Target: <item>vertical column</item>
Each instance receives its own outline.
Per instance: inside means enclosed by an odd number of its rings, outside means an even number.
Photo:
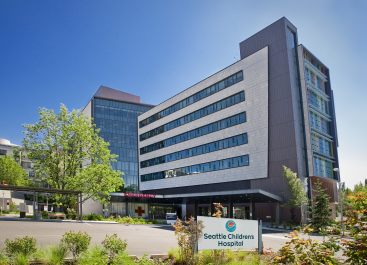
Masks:
[[[255,220],[255,206],[254,202],[251,201],[250,204],[250,220]]]
[[[148,200],[148,219],[152,218],[151,217],[151,210],[150,203]]]
[[[80,211],[79,198],[79,194],[77,194],[77,205],[76,209],[77,211],[76,216],[76,220],[79,220]]]
[[[229,195],[228,204],[228,216],[229,218],[233,218],[233,202],[231,202],[231,198]]]
[[[83,221],[83,217],[82,206],[82,193],[80,193],[80,220]]]
[[[128,200],[126,196],[125,198],[125,208],[126,208],[125,212],[125,216],[126,216],[130,215],[128,213]]]
[[[196,221],[197,219],[197,217],[199,213],[198,201],[195,199],[194,208],[194,217]]]
[[[182,203],[181,205],[182,209],[181,214],[182,220],[186,221],[188,217],[187,214],[187,199],[185,198],[182,199]]]
[[[33,219],[36,219],[36,198],[35,191],[33,191]]]
[[[276,202],[275,205],[275,214],[276,214],[275,218],[276,216],[275,221],[278,222],[279,224],[281,223],[280,212],[280,202]],[[301,211],[303,210],[301,206]]]
[[[214,216],[212,215],[216,212],[215,209],[214,203],[211,196],[210,201],[210,208],[211,216]]]

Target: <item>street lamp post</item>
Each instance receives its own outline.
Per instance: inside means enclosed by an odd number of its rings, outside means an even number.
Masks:
[[[333,170],[337,172],[338,172],[339,188],[340,200],[341,216],[342,230],[342,234],[343,238],[345,236],[345,232],[343,220],[343,213],[342,196],[342,184],[344,183],[340,182],[340,173],[339,168],[334,168]]]

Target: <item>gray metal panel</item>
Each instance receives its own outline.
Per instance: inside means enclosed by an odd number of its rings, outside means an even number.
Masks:
[[[251,180],[251,188],[255,189],[258,188],[271,192],[280,196],[284,196],[284,192],[286,189],[286,181],[282,178],[283,164],[298,173],[298,164],[296,134],[294,113],[293,108],[291,76],[289,64],[286,30],[287,26],[297,33],[297,29],[284,17],[257,33],[240,44],[241,59],[268,45],[269,53],[269,162],[268,179]]]
[[[252,54],[265,47],[265,46],[269,46],[274,43],[283,38],[285,38],[285,29],[284,25],[285,18],[283,17],[254,35],[240,43],[240,49],[241,59],[242,59]],[[269,55],[273,52],[269,51]]]

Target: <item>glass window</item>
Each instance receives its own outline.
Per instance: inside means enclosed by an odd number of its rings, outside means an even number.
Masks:
[[[231,124],[226,121],[229,119],[226,119],[216,122],[182,134],[147,146],[140,149],[140,154],[145,154],[171,145],[191,139],[213,132],[232,126],[242,123],[246,122],[246,116],[245,111],[244,113],[238,114],[232,117],[234,122]],[[247,135],[246,137],[246,143],[247,141]]]
[[[242,71],[227,78],[222,81],[215,84],[207,88],[206,88],[192,96],[183,100],[168,108],[143,120],[139,122],[139,126],[140,128],[145,126],[155,121],[176,111],[187,106],[216,92],[240,81],[242,81],[243,77],[243,75]]]
[[[246,155],[244,156],[236,157],[217,161],[209,162],[192,166],[163,171],[163,172],[152,173],[144,175],[141,175],[141,181],[143,182],[151,180],[160,179],[167,177],[178,177],[188,175],[214,171],[225,169],[238,167],[245,166],[249,166],[248,160],[250,156]]]
[[[203,117],[212,113],[233,105],[239,103],[235,101],[236,95],[242,102],[244,99],[244,91],[243,91],[235,95],[222,100],[221,101],[208,106],[178,119],[167,124],[159,127],[147,132],[140,135],[140,141],[142,141],[166,131],[170,130],[187,123],[192,121]],[[216,108],[213,106],[217,106]]]

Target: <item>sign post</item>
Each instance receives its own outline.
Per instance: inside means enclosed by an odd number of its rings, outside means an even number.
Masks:
[[[262,253],[262,222],[257,220],[247,220],[224,218],[219,218],[198,216],[198,221],[203,221],[204,228],[203,231],[203,235],[198,241],[198,250],[225,249],[258,249],[259,253]]]
[[[262,244],[262,220],[259,220],[258,229],[258,253],[263,253]]]

